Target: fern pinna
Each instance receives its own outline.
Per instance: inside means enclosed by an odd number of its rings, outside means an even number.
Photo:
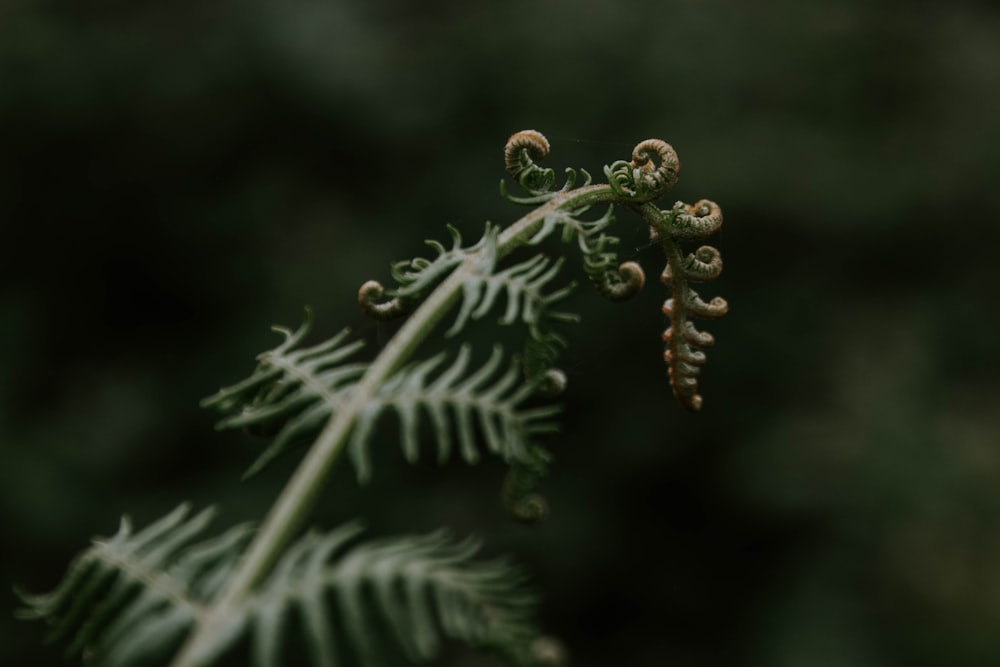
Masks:
[[[443,638],[458,638],[474,645],[506,651],[535,637],[531,622],[532,598],[520,589],[520,576],[505,562],[471,561],[479,546],[473,541],[457,542],[439,534],[355,544],[362,527],[355,522],[324,535],[309,533],[290,546],[273,569],[231,614],[223,631],[204,645],[194,664],[205,664],[244,635],[250,635],[253,660],[257,665],[282,665],[281,648],[288,634],[287,619],[293,610],[301,616],[300,633],[313,650],[315,665],[334,666],[345,655],[357,657],[359,664],[378,664],[380,652],[365,618],[395,638],[405,654],[417,661],[437,656]],[[150,654],[177,644],[199,619],[232,572],[240,552],[254,532],[247,524],[235,527],[216,537],[201,538],[215,513],[208,509],[192,517],[184,504],[163,519],[135,534],[126,518],[113,538],[98,541],[76,559],[60,587],[46,596],[22,596],[31,607],[20,614],[27,618],[56,618],[54,637],[74,635],[68,652],[87,652],[92,664],[113,665],[148,664]]]
[[[564,261],[536,253],[511,265],[503,260],[518,247],[536,248],[553,235],[579,249],[585,273],[600,294],[613,301],[625,301],[644,287],[644,272],[637,263],[617,260],[614,205],[637,211],[666,255],[663,279],[672,292],[663,309],[672,321],[663,336],[671,388],[683,407],[696,411],[703,405],[696,380],[713,336],[696,328],[694,318],[720,318],[728,307],[719,296],[705,302],[691,285],[716,278],[722,267],[719,251],[705,244],[686,254],[680,244],[715,233],[723,221],[719,206],[707,200],[661,209],[653,202],[676,184],[680,163],[671,145],[657,139],[640,142],[629,159],[605,167],[608,184],[593,184],[590,174],[567,169],[565,184],[555,190],[555,171],[539,166],[550,150],[545,136],[532,130],[515,133],[504,148],[505,167],[525,193],[514,196],[501,181],[501,195],[533,210],[504,229],[488,224],[479,240],[469,245],[450,226],[451,244],[427,241],[435,256],[392,263],[393,288],[373,280],[362,284],[357,299],[364,313],[381,320],[407,317],[388,344],[371,360],[346,330],[319,344],[305,345],[312,316],[296,330],[276,328],[282,342],[260,355],[252,375],[203,401],[223,413],[219,428],[241,428],[273,438],[247,470],[248,477],[301,442],[311,442],[293,475],[259,527],[240,525],[214,537],[206,535],[213,511],[193,515],[185,505],[138,533],[125,520],[115,537],[97,541],[74,561],[62,583],[49,595],[24,595],[21,616],[50,623],[54,639],[67,639],[69,654],[83,654],[91,665],[169,664],[175,667],[210,666],[246,640],[255,666],[282,665],[292,636],[316,665],[381,664],[381,639],[392,638],[399,652],[418,663],[435,658],[443,640],[455,639],[491,651],[515,665],[548,665],[559,655],[533,624],[534,603],[517,571],[506,563],[477,560],[475,542],[456,542],[440,534],[363,543],[356,522],[325,534],[298,534],[334,464],[346,453],[361,483],[372,479],[371,448],[377,446],[374,426],[387,415],[396,416],[403,456],[412,463],[428,448],[440,462],[456,454],[472,465],[487,451],[511,466],[501,494],[513,517],[530,521],[544,516],[544,500],[533,490],[551,458],[541,438],[555,430],[558,408],[547,401],[567,384],[555,363],[567,340],[560,326],[579,319],[564,305],[574,286],[554,284]],[[525,346],[519,355],[497,346],[488,354],[452,343],[470,323],[498,311],[498,325],[524,327]],[[417,357],[417,351],[452,310],[444,350]],[[432,434],[430,448],[420,442],[424,422]],[[600,204],[608,207],[596,216],[588,212]]]

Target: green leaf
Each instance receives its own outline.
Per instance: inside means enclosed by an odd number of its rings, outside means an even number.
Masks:
[[[311,312],[307,310],[307,318],[295,333],[283,328],[274,328],[286,338],[281,345],[258,356],[258,366],[250,377],[217,393],[203,401],[201,405],[231,413],[217,424],[220,429],[240,428],[269,430],[276,433],[274,441],[257,459],[246,473],[245,478],[256,474],[297,440],[318,431],[343,404],[351,388],[369,365],[364,363],[346,361],[364,346],[360,341],[344,344],[349,333],[347,329],[332,338],[312,347],[294,349],[310,330],[312,322]]]
[[[385,650],[372,640],[383,629],[415,663],[438,657],[444,640],[457,640],[518,659],[537,635],[533,625],[534,599],[524,591],[521,576],[504,562],[477,560],[478,543],[469,540],[457,542],[440,533],[355,544],[362,528],[355,521],[325,535],[310,533],[288,548],[271,573],[231,610],[225,631],[213,636],[201,665],[229,651],[242,639],[249,639],[254,667],[272,667],[285,664],[283,649],[290,633],[298,631],[314,666],[333,667],[338,664],[378,664]],[[126,521],[111,540],[98,540],[74,561],[61,585],[48,595],[20,595],[27,607],[18,616],[43,620],[63,637],[76,636],[70,646],[72,655],[89,654],[94,667],[145,665],[175,652],[207,608],[244,548],[253,529],[240,525],[216,537],[201,537],[213,515],[211,509],[189,518],[189,507],[183,505],[162,520],[134,535]]]
[[[446,358],[445,354],[408,366],[387,380],[361,411],[348,447],[360,482],[366,482],[372,477],[369,453],[370,435],[376,422],[387,409],[393,409],[400,419],[402,448],[407,459],[412,462],[419,458],[419,428],[422,411],[429,416],[439,461],[445,461],[449,457],[453,440],[457,438],[462,457],[467,463],[474,464],[479,460],[476,432],[477,426],[488,450],[508,461],[518,461],[537,466],[546,456],[532,440],[532,435],[551,432],[557,428],[550,418],[559,412],[557,405],[526,409],[523,404],[537,391],[535,385],[524,381],[517,360],[512,360],[502,372],[502,348],[495,347],[489,359],[477,370],[469,372],[470,348],[464,345],[451,364],[439,371]]]

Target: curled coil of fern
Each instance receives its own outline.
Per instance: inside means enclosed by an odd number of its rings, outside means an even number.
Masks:
[[[691,206],[678,201],[669,211],[661,211],[649,202],[669,191],[677,182],[680,170],[679,158],[671,145],[659,139],[649,139],[636,144],[630,161],[617,161],[604,168],[608,183],[616,199],[640,213],[650,226],[652,237],[662,244],[668,262],[662,278],[674,292],[662,309],[671,319],[671,325],[664,333],[665,353],[672,390],[683,406],[691,410],[699,410],[703,401],[697,390],[697,377],[705,360],[703,349],[715,342],[710,334],[699,331],[691,320],[695,317],[718,318],[729,309],[724,299],[717,297],[705,303],[690,284],[713,279],[721,273],[722,261],[718,250],[710,246],[702,246],[685,255],[678,246],[681,241],[704,238],[718,231],[722,223],[721,209],[713,202],[704,199]],[[576,237],[584,259],[584,269],[600,294],[613,301],[626,300],[640,291],[646,281],[642,268],[635,262],[618,262],[617,254],[610,249],[619,239],[604,233],[614,220],[612,207],[597,221],[583,221],[580,216],[589,208],[566,206],[547,212],[538,231],[527,242],[533,246],[551,235],[558,226],[563,226],[563,241],[569,241]],[[536,162],[549,153],[549,142],[535,130],[514,133],[505,148],[505,167],[534,197],[521,199],[509,197],[502,186],[501,193],[517,203],[548,203],[556,193],[543,192],[552,186],[552,178],[539,179]],[[527,174],[535,175],[526,185]]]
[[[539,167],[536,163],[542,160],[549,154],[550,148],[549,142],[541,133],[534,130],[525,130],[516,133],[509,138],[504,150],[505,166],[507,170],[525,190],[535,195],[549,192],[554,182],[555,174],[552,169]]]
[[[512,196],[507,190],[506,183],[501,179],[500,186],[501,196],[512,203],[528,205],[536,205],[550,200],[558,194],[568,192],[576,186],[577,172],[571,168],[566,169],[566,181],[558,191],[551,191],[555,181],[554,170],[540,167],[537,163],[548,155],[550,148],[548,140],[540,133],[534,130],[525,130],[513,134],[508,140],[504,150],[505,166],[508,172],[523,189],[530,194],[526,197]],[[593,178],[586,170],[580,169],[585,178],[581,187],[589,186]]]
[[[534,625],[534,599],[524,591],[522,575],[505,562],[474,559],[479,547],[475,540],[454,541],[442,533],[357,543],[362,527],[355,521],[326,534],[309,533],[290,546],[273,570],[228,617],[225,632],[214,634],[195,662],[205,665],[229,651],[249,634],[252,665],[262,667],[290,664],[281,656],[289,628],[298,630],[317,667],[334,667],[339,664],[380,665],[387,649],[373,640],[379,625],[412,662],[425,662],[440,655],[443,640],[457,640],[524,662],[539,637]],[[239,525],[215,537],[203,537],[215,513],[210,509],[190,517],[190,506],[184,505],[136,534],[125,517],[115,537],[97,540],[74,560],[60,586],[46,595],[19,594],[25,606],[17,615],[49,622],[52,640],[69,640],[67,655],[87,654],[91,663],[116,667],[148,663],[175,650],[222,587],[255,529],[249,524]]]
[[[721,210],[718,205],[711,201],[703,199],[691,206],[678,201],[667,215],[667,223],[671,237],[677,239],[700,239],[713,234],[721,228],[723,219]]]
[[[722,297],[715,297],[706,303],[691,286],[691,282],[703,282],[717,278],[723,269],[720,252],[712,246],[704,245],[685,255],[680,248],[678,241],[702,238],[716,232],[722,225],[722,212],[718,205],[708,200],[701,200],[691,206],[679,202],[669,211],[660,211],[661,217],[657,224],[658,235],[667,258],[667,265],[661,277],[664,283],[671,289],[672,295],[664,304],[663,311],[672,321],[663,334],[665,345],[664,358],[668,365],[668,372],[673,393],[686,408],[697,412],[704,402],[698,391],[698,375],[707,358],[703,350],[714,344],[714,339],[709,333],[698,330],[692,321],[692,317],[719,318],[728,312],[728,304]]]
[[[649,201],[664,194],[674,186],[678,178],[680,167],[678,156],[671,145],[659,139],[649,139],[639,143],[634,149],[631,161],[617,161],[606,167],[605,172],[610,186],[619,197],[637,202]]]

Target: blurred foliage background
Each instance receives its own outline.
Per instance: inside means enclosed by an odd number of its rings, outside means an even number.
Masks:
[[[573,298],[585,321],[571,331],[564,433],[550,441],[558,459],[545,487],[552,517],[537,528],[511,525],[498,506],[502,464],[407,467],[387,426],[372,484],[359,489],[346,466],[337,472],[314,520],[323,527],[363,515],[374,535],[448,527],[485,536],[489,551],[515,554],[544,597],[543,625],[568,643],[575,665],[788,666],[1000,665],[1000,432],[996,250],[1000,237],[1000,12],[990,3],[771,2],[757,9],[735,0],[436,2],[333,0],[162,1],[78,3],[4,0],[0,12],[0,581],[13,610],[12,585],[44,591],[93,534],[110,534],[123,511],[143,525],[184,499],[222,506],[223,524],[259,515],[274,499],[296,455],[246,485],[238,479],[260,444],[247,435],[213,433],[213,416],[197,408],[199,399],[250,371],[254,354],[274,344],[271,323],[297,324],[310,303],[323,336],[349,324],[377,350],[394,328],[365,321],[355,307],[356,288],[367,278],[388,279],[388,262],[427,252],[421,242],[452,223],[474,240],[487,219],[507,224],[523,212],[498,197],[502,145],[512,131],[532,127],[554,143],[548,166],[599,169],[650,135],[672,142],[684,164],[676,198],[717,200],[727,216],[719,245],[727,270],[702,293],[727,297],[731,314],[706,326],[718,339],[703,375],[704,411],[688,415],[672,401],[660,356],[663,289],[654,279],[632,303],[609,305],[583,285]],[[0,615],[0,665],[62,665],[57,649],[41,647],[42,627]],[[636,217],[619,215],[623,252],[657,277],[663,262]],[[452,664],[493,664],[457,653]]]

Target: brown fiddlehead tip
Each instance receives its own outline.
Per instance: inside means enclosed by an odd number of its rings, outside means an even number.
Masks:
[[[663,311],[672,322],[663,335],[666,348],[664,355],[673,392],[681,404],[689,410],[696,411],[702,407],[702,398],[698,392],[698,376],[707,356],[702,350],[713,345],[715,339],[708,333],[697,330],[691,318],[720,318],[728,312],[728,302],[719,296],[705,302],[690,284],[713,280],[719,276],[723,268],[722,256],[715,247],[703,245],[685,255],[681,246],[681,240],[702,238],[719,230],[723,219],[720,207],[712,201],[702,199],[691,206],[679,201],[669,210],[659,212],[654,219],[667,259],[667,265],[661,277],[664,283],[671,289],[672,295],[663,305]]]
[[[722,256],[716,248],[707,245],[699,247],[694,253],[688,254],[682,264],[685,275],[691,280],[706,281],[714,279],[720,275],[723,268]]]
[[[671,145],[659,139],[648,139],[637,144],[633,150],[631,162],[620,160],[604,168],[609,184],[618,196],[633,199],[638,202],[651,200],[665,193],[675,185],[679,176],[680,166],[678,155]]]
[[[674,238],[691,239],[706,237],[714,233],[720,229],[723,222],[723,215],[720,207],[713,201],[702,199],[692,205],[685,205],[679,202],[669,214],[669,232]]]
[[[528,164],[542,160],[549,154],[550,144],[544,135],[535,130],[523,130],[512,135],[507,141],[504,152],[506,170],[516,179],[520,173]]]
[[[523,187],[531,193],[540,193],[549,191],[554,183],[555,175],[553,170],[540,167],[535,163],[541,161],[549,154],[550,144],[543,134],[535,130],[523,130],[512,135],[507,141],[504,151],[505,166],[507,171]]]
[[[669,190],[676,184],[679,174],[680,166],[679,159],[676,152],[671,145],[664,141],[657,139],[648,139],[641,142],[633,149],[632,158],[632,166],[641,168],[651,190],[662,192]]]
[[[695,339],[700,342],[700,347],[709,347],[714,341],[710,335],[696,330],[690,322],[685,322],[683,334],[677,335],[671,326],[664,332],[663,337],[667,347],[664,353],[664,360],[668,366],[668,375],[673,394],[684,407],[692,411],[699,411],[704,399],[697,393],[700,368],[706,361],[706,355],[700,350],[692,349]]]
[[[600,293],[606,298],[612,301],[619,302],[630,299],[641,291],[645,283],[645,275],[643,269],[637,262],[628,261],[619,265],[616,275],[609,271],[601,275],[601,279],[597,286]]]
[[[388,301],[380,302],[385,293],[383,285],[376,280],[369,280],[360,287],[358,294],[358,301],[361,311],[376,320],[387,321],[398,318],[405,312],[406,308],[399,298],[394,298]]]

